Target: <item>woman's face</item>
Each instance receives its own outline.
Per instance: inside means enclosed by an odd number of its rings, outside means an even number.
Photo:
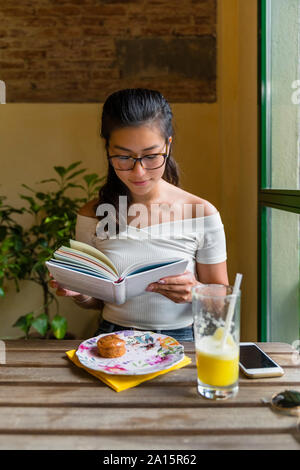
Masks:
[[[121,128],[116,130],[111,133],[108,150],[109,156],[117,155],[122,156],[131,156],[135,158],[158,153],[166,153],[166,142],[157,126],[145,126]],[[133,196],[144,196],[153,191],[160,180],[161,180],[165,170],[165,163],[159,168],[152,170],[148,170],[142,167],[141,163],[137,161],[132,170],[125,171],[121,171],[115,168],[115,172],[120,179],[128,188]],[[168,142],[171,143],[171,137]]]

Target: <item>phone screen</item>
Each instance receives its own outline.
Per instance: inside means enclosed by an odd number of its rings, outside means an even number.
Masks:
[[[268,368],[277,367],[277,364],[273,362],[270,358],[261,351],[254,345],[240,345],[240,361],[243,366],[247,369],[251,369]]]

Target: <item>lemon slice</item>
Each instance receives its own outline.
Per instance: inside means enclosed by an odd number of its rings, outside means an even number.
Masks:
[[[224,333],[224,327],[218,327],[215,332],[213,336],[213,338],[217,341],[221,341],[223,337]],[[231,334],[228,334],[227,337],[226,344],[230,346],[235,346],[235,342]]]

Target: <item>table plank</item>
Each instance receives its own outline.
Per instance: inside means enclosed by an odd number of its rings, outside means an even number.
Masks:
[[[295,351],[293,347],[290,344],[278,342],[256,342],[257,345],[264,350],[267,354],[274,353],[291,353]]]
[[[240,408],[215,408],[208,406],[206,408],[160,409],[139,408],[137,412],[133,413],[131,408],[106,408],[105,411],[101,408],[73,407],[5,407],[1,407],[0,434],[17,433],[37,434],[70,433],[89,435],[140,435],[144,434],[151,435],[175,435],[188,434],[192,435],[201,434],[253,434],[262,433],[267,434],[290,433],[299,434],[299,422],[297,418],[276,413],[266,407],[258,408],[243,408],[242,413]]]
[[[16,367],[20,366],[33,367],[50,367],[54,366],[59,367],[69,367],[70,362],[65,352],[53,350],[47,351],[25,350],[8,350],[6,354],[6,366]],[[296,353],[292,354],[282,353],[269,353],[270,357],[280,364],[283,367],[294,367],[300,364],[300,356]],[[195,366],[196,362],[194,353],[189,353],[188,356],[192,361],[192,365]]]
[[[28,350],[37,351],[66,351],[70,349],[74,349],[78,347],[84,339],[72,340],[54,340],[32,339],[27,340],[4,340],[7,351],[12,350],[24,350],[30,351]]]
[[[120,408],[125,407],[143,408],[187,408],[191,407],[204,408],[208,406],[213,407],[269,407],[260,400],[264,399],[270,400],[273,394],[281,390],[277,385],[261,387],[252,386],[249,394],[249,388],[245,385],[240,386],[239,393],[233,398],[223,401],[213,401],[209,402],[198,394],[196,384],[185,386],[180,385],[167,389],[156,383],[144,384],[141,394],[141,386],[132,388],[120,393],[116,393],[108,387],[97,383],[87,387],[68,385],[43,386],[31,385],[24,386],[6,385],[0,385],[0,408],[6,406],[41,406],[72,407],[76,406],[105,408],[113,406]],[[300,385],[292,388],[300,391]]]
[[[6,366],[0,367],[0,384],[16,383],[23,384],[37,383],[42,384],[78,384],[101,383],[98,379],[93,376],[83,369],[76,366],[70,362],[70,367],[14,367]],[[278,384],[279,386],[291,384],[300,385],[300,367],[291,367],[285,369],[285,373],[282,377],[266,378],[249,379],[240,372],[240,384],[246,383],[250,386],[255,385]],[[152,379],[147,383],[156,381],[161,384],[181,385],[195,384],[197,375],[196,368],[190,365],[180,369],[175,370]]]
[[[15,366],[38,367],[50,367],[54,366],[59,367],[69,367],[70,361],[67,356],[65,352],[54,350],[47,351],[25,350],[8,350],[6,354],[6,366],[17,367]]]
[[[273,434],[243,435],[236,436],[234,435],[184,435],[176,436],[175,440],[173,436],[140,436],[136,435],[108,436],[103,435],[99,436],[95,436],[91,435],[87,436],[73,434],[68,436],[63,434],[51,435],[6,434],[0,435],[0,450],[86,450],[145,450],[149,451],[154,450],[185,450],[189,451],[194,450],[220,449],[231,450],[299,450],[300,446],[299,434],[285,433],[287,434]],[[101,455],[99,455],[98,462],[101,463]],[[188,455],[193,454],[188,451]]]

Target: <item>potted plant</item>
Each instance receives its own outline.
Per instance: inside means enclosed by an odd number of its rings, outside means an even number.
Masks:
[[[7,204],[4,196],[0,196],[0,297],[5,295],[5,281],[14,281],[17,292],[20,292],[20,280],[29,280],[39,285],[43,293],[43,303],[38,312],[29,312],[19,317],[14,325],[22,330],[27,339],[32,328],[38,332],[43,338],[48,338],[51,334],[58,339],[64,338],[67,331],[67,320],[59,314],[59,302],[49,287],[49,274],[45,263],[59,246],[68,243],[69,239],[74,238],[75,234],[76,217],[80,207],[98,192],[104,177],[99,178],[97,174],[85,174],[86,169],[80,168],[81,161],[77,161],[67,167],[55,166],[55,177],[40,181],[41,185],[49,184],[54,185],[54,190],[37,190],[23,184],[28,194],[20,194],[21,199],[26,202],[26,207],[16,208]],[[32,222],[28,229],[18,221],[19,215],[29,214]],[[78,189],[82,196],[70,197],[67,193],[71,190]],[[50,306],[54,301],[56,305],[56,313],[51,319],[50,312]],[[76,178],[81,175],[82,181],[78,182]]]

